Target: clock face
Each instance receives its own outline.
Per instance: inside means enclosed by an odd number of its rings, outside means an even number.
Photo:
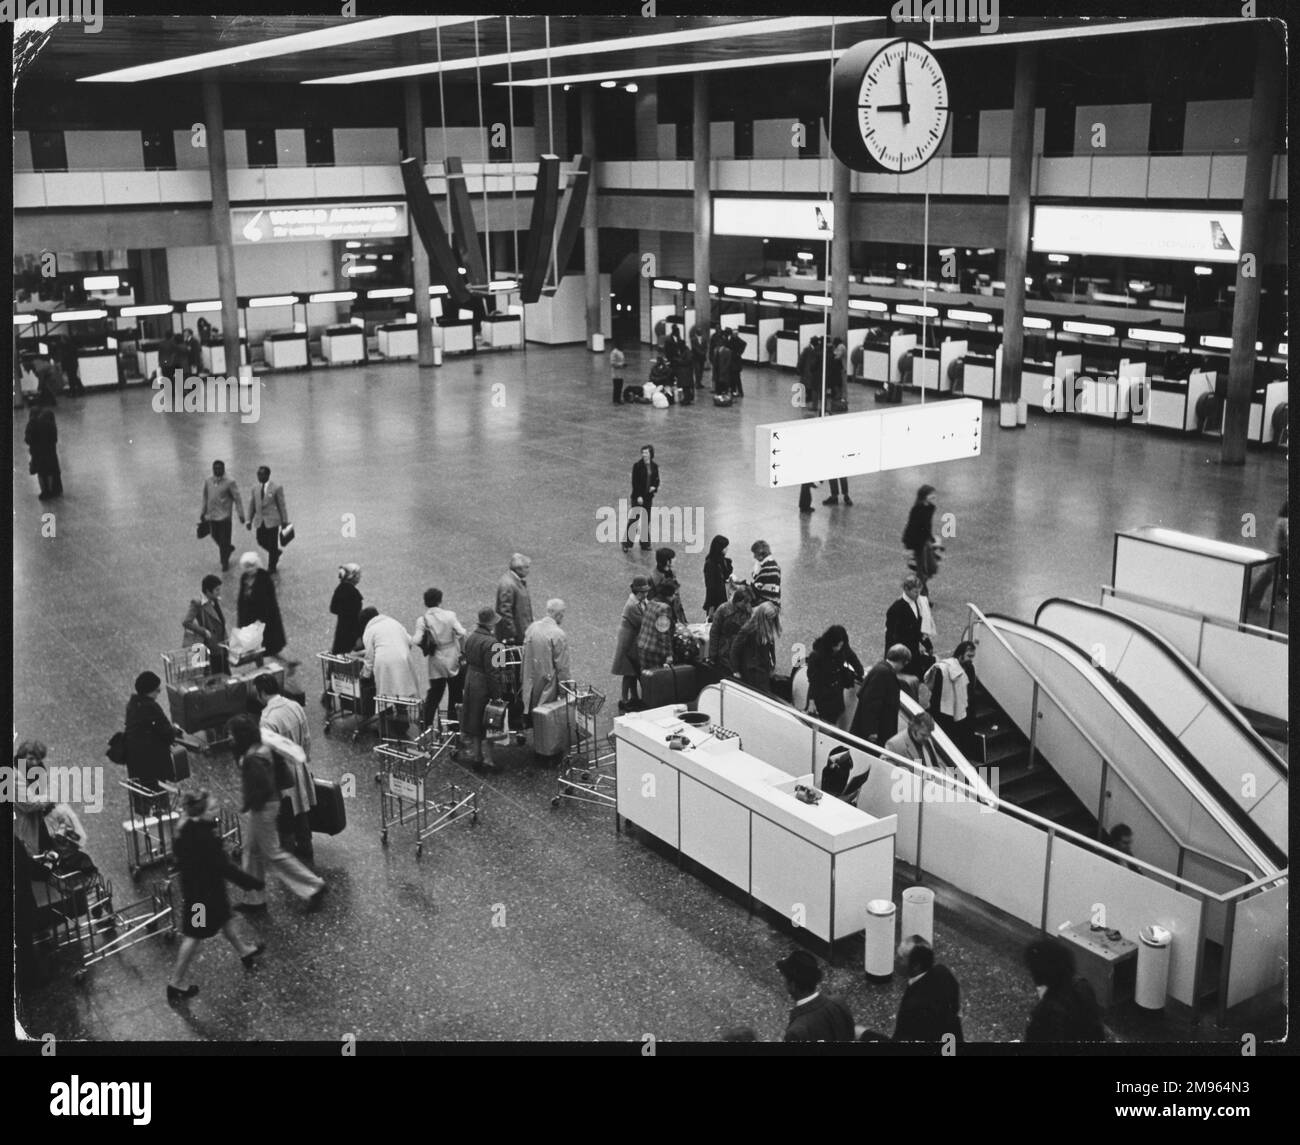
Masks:
[[[901,40],[859,46],[852,64],[860,78],[854,85],[854,135],[849,149],[865,161],[861,167],[842,156],[846,163],[859,169],[881,169],[899,174],[917,170],[934,157],[948,128],[949,106],[946,78],[936,56],[920,42]],[[845,89],[838,86],[837,95]]]

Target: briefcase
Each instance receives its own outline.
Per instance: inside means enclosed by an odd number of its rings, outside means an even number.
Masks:
[[[316,806],[309,811],[309,823],[312,832],[334,836],[342,832],[346,827],[346,805],[340,785],[334,781],[315,779]]]

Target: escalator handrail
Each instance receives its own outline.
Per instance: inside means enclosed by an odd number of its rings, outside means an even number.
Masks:
[[[1075,729],[1083,737],[1102,760],[1109,760],[1110,756],[1078,722],[1057,696],[1025,662],[1002,635],[991,624],[988,617],[973,603],[967,602],[971,614],[975,616],[1042,691],[1056,706]],[[1244,875],[1248,882],[1256,878],[1256,874],[1244,868],[1188,845],[1139,791],[1133,789],[1134,796],[1161,826],[1169,837],[1186,853],[1196,855],[1213,863]]]
[[[1255,746],[1257,750],[1266,756],[1268,764],[1286,781],[1290,775],[1287,761],[1281,760],[1238,709],[1193,665],[1162,636],[1145,625],[1121,613],[1111,611],[1072,598],[1050,597],[1041,604],[1035,614],[1034,625],[1040,628],[1039,618],[1049,605],[1062,604],[1120,620],[1130,628],[1144,636],[1173,662],[1206,700]],[[1118,679],[1109,670],[1103,669],[1111,680]]]
[[[1101,585],[1101,596],[1103,600],[1108,595],[1115,599],[1144,605],[1195,620],[1201,623],[1282,643],[1289,644],[1289,637],[1287,633],[1239,621],[1230,621],[1134,593],[1128,590],[1117,589],[1112,585]]]

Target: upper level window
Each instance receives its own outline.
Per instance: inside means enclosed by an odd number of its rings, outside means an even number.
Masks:
[[[176,170],[175,138],[171,130],[158,128],[141,130],[143,162],[145,170]]]
[[[275,134],[273,129],[258,128],[246,130],[247,163],[249,167],[277,167],[277,158]]]
[[[30,144],[34,172],[67,171],[67,158],[64,134],[62,131],[31,131],[30,136]]]

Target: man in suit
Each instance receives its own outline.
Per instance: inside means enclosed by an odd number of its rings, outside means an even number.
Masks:
[[[257,542],[268,552],[268,572],[276,573],[280,551],[280,530],[289,524],[282,485],[270,481],[271,471],[269,467],[263,466],[257,470],[257,483],[250,494],[249,519],[246,524],[249,529],[256,527]]]
[[[747,344],[734,329],[729,332],[728,345],[731,351],[730,367],[731,389],[735,397],[744,398],[744,393],[741,373],[743,366],[743,352]]]
[[[705,364],[708,358],[709,344],[709,332],[705,325],[697,323],[690,332],[690,356],[692,368],[693,384],[696,389],[701,388]]]
[[[514,644],[521,644],[526,631],[533,622],[530,594],[526,582],[531,566],[531,558],[515,552],[511,557],[509,569],[502,577],[498,585],[496,603],[497,622],[495,634],[498,640]]]
[[[822,971],[815,957],[805,950],[796,950],[776,964],[783,977],[788,993],[795,1002],[783,1042],[852,1042],[856,1036],[852,1015],[843,1002],[837,998],[820,994],[819,987],[822,977]]]
[[[652,546],[650,534],[650,517],[653,501],[660,485],[659,468],[654,460],[655,452],[653,445],[647,444],[641,448],[640,459],[633,465],[632,478],[631,510],[629,516],[628,530],[622,543],[624,552],[631,551],[633,529],[638,531],[642,551],[649,551]]]
[[[227,636],[226,623],[219,599],[222,586],[222,579],[214,574],[208,574],[201,582],[202,597],[197,600],[191,600],[188,611],[183,621],[184,639],[187,644],[202,643],[208,649],[210,670],[217,675],[227,671],[227,657],[223,645]]]
[[[923,937],[915,935],[903,941],[898,953],[907,963],[908,985],[900,1002],[893,1038],[895,1042],[937,1042],[952,1034],[957,1044],[964,1044],[960,1013],[960,988],[952,972],[944,966],[935,963],[933,949]]]
[[[884,745],[886,749],[900,756],[923,764],[935,770],[942,771],[946,770],[935,749],[932,739],[934,724],[933,718],[929,713],[919,712],[910,717],[907,728],[890,738]]]
[[[218,548],[223,572],[229,569],[229,559],[234,549],[231,537],[232,529],[232,513],[237,512],[241,523],[246,523],[243,502],[235,480],[226,476],[224,461],[217,460],[212,463],[212,476],[204,481],[200,522],[208,522],[211,535]]]
[[[886,612],[885,646],[902,645],[908,649],[910,656],[908,668],[911,675],[921,678],[934,662],[932,646],[928,637],[923,634],[921,606],[919,602],[921,579],[914,574],[909,574],[902,583],[903,595],[892,603]]]
[[[859,692],[859,701],[850,730],[850,734],[877,744],[883,745],[897,733],[897,728],[901,689],[898,676],[908,665],[910,654],[905,646],[898,644],[888,649],[885,659],[870,669]]]

